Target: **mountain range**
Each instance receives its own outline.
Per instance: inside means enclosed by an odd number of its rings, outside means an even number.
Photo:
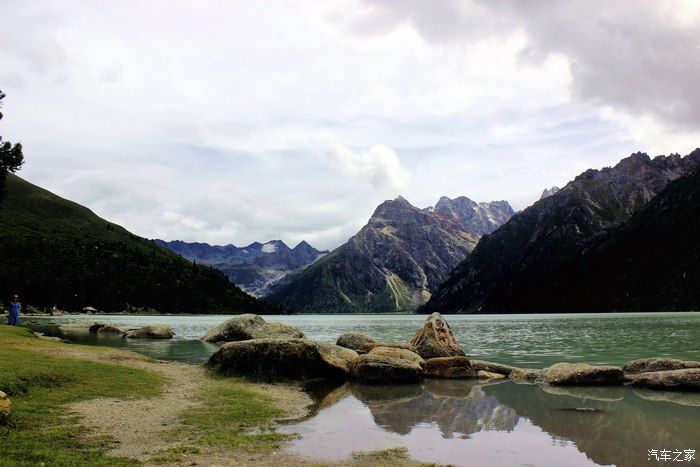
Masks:
[[[276,286],[284,282],[289,274],[297,273],[329,252],[315,249],[305,241],[300,242],[296,247],[290,249],[282,240],[274,240],[264,243],[255,242],[243,247],[237,247],[232,244],[221,246],[202,243],[190,243],[178,240],[168,242],[157,239],[156,243],[178,254],[187,259],[198,263],[212,266],[222,271],[235,284],[244,290],[256,296],[265,296]]]
[[[516,215],[490,235],[484,236],[470,255],[459,264],[419,312],[538,312],[659,310],[664,309],[697,309],[698,284],[697,168],[700,164],[700,148],[685,157],[676,154],[651,158],[645,153],[636,153],[620,161],[617,165],[599,170],[589,169],[555,193],[545,197]]]
[[[425,302],[453,268],[474,248],[481,235],[492,231],[514,214],[508,202],[476,203],[465,197],[450,199],[443,196],[434,207],[422,209],[415,207],[402,197],[386,201],[378,206],[365,226],[346,243],[304,270],[288,283],[280,287],[266,298],[270,301],[301,312],[319,312],[336,313],[408,311]]]
[[[41,307],[53,307],[73,311],[89,306],[108,312],[121,312],[128,309],[151,309],[163,313],[278,313],[286,311],[254,298],[233,285],[224,274],[208,266],[194,264],[144,238],[138,237],[119,226],[102,219],[85,207],[57,196],[12,174],[7,174],[6,195],[0,208],[0,297],[7,297],[18,292],[23,303]]]

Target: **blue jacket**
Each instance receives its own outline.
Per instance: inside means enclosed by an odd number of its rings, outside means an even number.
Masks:
[[[20,313],[21,307],[21,303],[19,302],[16,303],[10,302],[9,306],[10,314],[18,315]]]

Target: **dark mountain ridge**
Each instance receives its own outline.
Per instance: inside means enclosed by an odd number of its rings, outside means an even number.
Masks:
[[[7,180],[7,193],[0,209],[0,296],[4,298],[16,293],[20,294],[24,303],[42,307],[56,306],[69,311],[78,311],[88,305],[107,312],[121,312],[129,307],[151,308],[163,313],[278,313],[284,310],[256,299],[237,288],[220,272],[206,266],[196,265],[146,239],[137,236],[117,225],[100,218],[87,208],[59,197],[9,173]]]
[[[484,236],[471,254],[453,271],[420,312],[524,312],[567,311],[564,303],[554,307],[555,300],[544,299],[541,290],[548,290],[546,284],[558,283],[559,269],[574,261],[612,229],[629,220],[632,215],[643,207],[670,182],[680,177],[700,164],[700,148],[684,158],[677,154],[652,158],[643,153],[636,153],[622,160],[615,166],[597,170],[591,169],[584,172],[556,193],[543,199],[516,215],[490,235]]]

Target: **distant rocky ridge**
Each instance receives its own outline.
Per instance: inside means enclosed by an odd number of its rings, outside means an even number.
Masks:
[[[629,221],[634,214],[640,211],[671,182],[691,172],[700,165],[700,148],[685,157],[676,154],[651,158],[645,153],[636,153],[622,160],[615,166],[598,170],[588,169],[556,193],[543,199],[516,215],[489,236],[485,237],[468,257],[453,271],[420,312],[520,312],[637,310],[664,309],[664,304],[658,300],[647,302],[631,297],[624,298],[622,289],[614,290],[624,277],[630,291],[638,291],[629,278],[657,278],[656,294],[673,289],[679,294],[698,285],[686,282],[691,278],[698,278],[689,270],[698,265],[697,248],[686,244],[693,227],[689,220],[686,234],[676,229],[678,219],[686,219],[692,209],[690,183],[686,181],[686,194],[665,207],[649,205],[660,212],[648,214],[658,222],[650,224],[636,224],[636,235],[627,230],[624,237],[635,241],[626,244],[608,238]],[[667,232],[684,245],[682,249],[688,257],[677,270],[672,263],[662,261],[663,253],[654,253],[655,244],[662,245],[676,258],[675,248],[658,232]],[[582,259],[601,247],[603,241],[613,242],[619,264],[613,264],[598,255],[594,265],[581,263]],[[591,274],[581,274],[589,267],[600,273],[605,272],[604,264],[616,273],[606,274],[608,299],[596,301],[596,278]],[[686,271],[677,283],[670,284],[653,268],[654,264],[664,264],[669,273]],[[677,309],[681,304],[667,293],[661,293],[670,299],[665,306]],[[651,254],[640,251],[633,243],[641,242],[652,250]],[[629,270],[629,261],[633,252],[639,263],[634,270]],[[655,257],[655,262],[644,264],[645,258]],[[646,233],[638,231],[641,225],[646,225]],[[596,309],[591,306],[614,307]]]
[[[266,296],[273,287],[285,279],[288,274],[299,271],[323,257],[329,251],[321,251],[314,248],[305,241],[300,242],[295,248],[289,248],[282,240],[274,240],[264,243],[255,242],[245,247],[237,247],[232,244],[221,246],[194,242],[190,243],[178,240],[168,241],[157,239],[156,243],[174,252],[191,261],[195,261],[199,264],[209,265],[224,272],[231,281],[244,290],[256,296]]]
[[[302,272],[268,296],[269,301],[303,312],[351,313],[356,312],[384,312],[410,310],[425,302],[446,276],[474,247],[481,236],[494,230],[514,213],[506,201],[487,203],[476,203],[464,197],[453,199],[442,197],[434,208],[419,209],[401,197],[386,201],[378,206],[366,225],[346,243]]]
[[[555,194],[556,193],[560,190],[560,188],[556,186],[552,186],[551,188],[545,188],[542,193],[540,197],[540,201],[541,200]]]

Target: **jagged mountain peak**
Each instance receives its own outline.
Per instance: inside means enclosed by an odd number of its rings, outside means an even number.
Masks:
[[[552,187],[544,189],[539,199],[543,199],[553,195],[557,193],[560,189],[560,188],[556,186],[552,186]]]

